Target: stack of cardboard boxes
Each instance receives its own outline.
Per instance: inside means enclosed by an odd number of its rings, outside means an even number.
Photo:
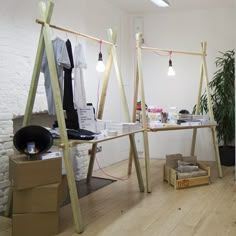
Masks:
[[[13,192],[12,217],[12,236],[48,236],[58,234],[59,228],[60,206],[66,197],[67,193],[66,177],[61,175],[61,158],[55,158],[44,160],[27,161],[27,156],[21,155],[11,158],[10,163],[10,178]]]

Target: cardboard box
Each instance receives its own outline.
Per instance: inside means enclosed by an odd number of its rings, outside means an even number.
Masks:
[[[173,168],[166,165],[164,165],[163,173],[163,177],[170,185],[174,186],[175,189],[181,189],[190,187],[203,185],[208,184],[210,184],[210,167],[204,165],[199,163],[197,163],[200,169],[205,171],[206,175],[194,177],[193,175],[190,177],[182,177],[184,176],[178,177],[177,171]]]
[[[13,214],[25,213],[48,212],[53,212],[58,211],[59,207],[62,205],[65,200],[67,196],[68,191],[67,188],[67,180],[66,176],[63,176],[62,179],[61,183],[40,186],[29,189],[19,190],[14,190],[13,193]]]
[[[62,179],[60,185],[59,200],[59,205],[62,206],[66,199],[68,194],[69,194],[68,190],[68,186],[67,177],[65,174],[63,177],[62,175]]]
[[[170,167],[175,168],[178,166],[178,160],[188,162],[194,164],[198,163],[197,162],[197,157],[195,156],[181,156],[183,155],[179,153],[177,154],[166,155],[166,166]]]
[[[44,160],[54,158],[60,158],[62,162],[62,175],[66,175],[66,170],[64,161],[63,154],[62,152],[57,151],[55,152],[47,153],[43,155],[42,156],[42,160]],[[70,155],[71,163],[72,161],[73,170],[75,173],[76,166],[76,162],[74,157],[73,156],[75,155]],[[87,151],[88,153],[88,150]]]
[[[46,160],[37,160],[29,161],[25,155],[21,155],[10,158],[9,167],[10,180],[13,188],[16,190],[31,188],[43,185],[46,185],[56,183],[61,183],[61,171],[62,167],[61,158],[54,158]]]
[[[12,223],[11,225],[11,219],[6,217],[0,216],[0,234],[1,236],[1,232],[6,230],[10,228],[11,228]]]
[[[57,212],[41,213],[37,213],[17,214],[13,214],[12,219],[12,236],[49,236],[57,234],[59,230],[59,221],[60,215],[58,210]]]

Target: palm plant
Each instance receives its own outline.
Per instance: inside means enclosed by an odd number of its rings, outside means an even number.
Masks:
[[[224,147],[232,145],[235,138],[235,83],[235,50],[230,50],[225,52],[220,52],[221,56],[217,57],[215,62],[217,69],[212,80],[209,84],[209,86],[211,93],[212,107],[215,120],[218,125],[216,128],[217,132],[218,142],[220,144]],[[207,97],[206,92],[200,97],[200,114],[208,113]],[[196,104],[194,110],[194,112],[196,108]]]
[[[235,74],[235,54],[234,50],[230,50],[225,52],[220,52],[221,56],[217,57],[215,62],[217,69],[212,80],[209,84],[209,87],[211,91],[212,108],[215,120],[218,124],[216,127],[218,140],[219,148],[221,164],[228,166],[235,165],[235,146],[231,144],[234,142],[235,138]],[[205,91],[200,99],[200,104],[199,109],[201,115],[208,112],[207,96]],[[196,105],[195,104],[193,113],[195,113]]]

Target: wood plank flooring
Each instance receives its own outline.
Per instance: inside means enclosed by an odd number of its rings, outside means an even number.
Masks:
[[[211,162],[206,163],[211,166],[211,184],[182,190],[176,190],[172,187],[162,180],[164,160],[151,160],[151,173],[153,190],[151,194],[139,192],[137,180],[135,173],[126,181],[118,181],[81,199],[81,207],[85,230],[80,236],[168,236],[236,236],[236,181],[234,181],[234,167],[223,167],[223,172],[224,176],[221,180],[217,176],[217,169],[215,163]],[[60,234],[57,236],[75,236],[71,209],[70,205],[61,208],[61,217]],[[125,176],[127,172],[127,161],[109,167],[104,170],[108,173],[118,177]],[[11,226],[10,221],[4,218],[0,218],[0,236],[11,236]],[[143,176],[145,178],[144,165],[144,160],[141,160]],[[96,171],[95,176],[104,176],[100,171]]]

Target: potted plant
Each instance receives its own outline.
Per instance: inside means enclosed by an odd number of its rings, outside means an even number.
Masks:
[[[216,127],[219,146],[219,150],[220,154],[221,164],[229,166],[235,164],[235,147],[234,143],[235,137],[235,81],[235,50],[230,50],[225,52],[220,52],[221,56],[217,57],[215,62],[217,69],[212,80],[209,84],[209,87],[211,92],[211,96],[213,112],[216,123],[217,122],[218,126]],[[207,97],[206,92],[200,97],[200,114],[206,113],[208,112]]]

